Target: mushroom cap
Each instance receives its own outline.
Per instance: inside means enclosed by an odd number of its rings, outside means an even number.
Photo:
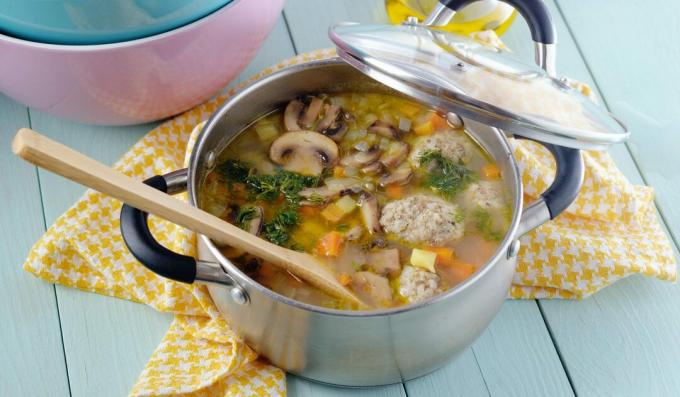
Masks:
[[[284,169],[292,172],[296,172],[305,175],[320,175],[325,168],[333,166],[337,163],[339,155],[337,144],[331,139],[318,132],[304,130],[300,131],[287,132],[276,139],[272,144],[270,148],[270,157],[272,161],[283,166]]]

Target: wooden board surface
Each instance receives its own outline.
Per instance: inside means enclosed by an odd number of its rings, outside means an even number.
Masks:
[[[112,163],[153,125],[126,127],[94,127],[68,122],[24,107],[6,98],[0,98],[0,164],[3,168],[0,194],[3,204],[0,214],[0,297],[5,304],[0,305],[0,395],[119,396],[127,393],[172,319],[145,306],[44,283],[21,271],[20,265],[34,240],[83,193],[82,187],[24,164],[9,155],[9,142],[16,128],[27,125],[106,163]],[[478,341],[457,359],[438,372],[403,384],[371,389],[337,389],[288,376],[289,396],[422,396],[586,395],[680,395],[680,288],[673,284],[636,277],[619,282],[585,301],[509,301]],[[657,190],[657,203],[672,234],[680,236],[680,176],[679,138],[674,130],[680,116],[680,84],[671,77],[680,60],[679,25],[675,19],[680,7],[669,0],[638,3],[602,0],[585,5],[577,0],[548,2],[558,27],[558,72],[596,86],[606,104],[629,124],[634,134],[630,144],[610,151],[623,171],[634,183],[648,183]],[[288,0],[283,14],[260,53],[239,78],[243,79],[259,70],[293,54],[331,45],[325,36],[329,23],[342,20],[366,22],[386,20],[382,0]],[[534,57],[525,23],[517,21],[503,40],[525,60]]]

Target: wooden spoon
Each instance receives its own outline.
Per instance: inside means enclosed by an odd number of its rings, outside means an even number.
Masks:
[[[12,144],[12,150],[18,156],[35,165],[46,169],[71,180],[118,199],[141,210],[151,213],[206,236],[218,243],[241,249],[288,271],[329,294],[335,297],[357,303],[361,308],[366,306],[352,292],[345,288],[325,266],[311,255],[286,249],[259,238],[221,219],[129,177],[101,163],[27,128],[22,128],[17,133]]]

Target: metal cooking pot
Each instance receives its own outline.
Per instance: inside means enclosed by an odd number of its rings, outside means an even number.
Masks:
[[[285,104],[293,97],[307,93],[353,91],[383,92],[411,96],[443,111],[455,111],[464,117],[467,130],[492,156],[502,171],[507,188],[512,196],[512,220],[508,231],[494,255],[471,277],[445,293],[420,303],[389,309],[370,311],[341,311],[314,306],[289,299],[263,287],[248,277],[223,255],[213,242],[204,236],[199,238],[210,253],[201,253],[199,260],[171,252],[156,242],[149,232],[146,213],[125,205],[121,213],[121,231],[130,251],[140,262],[158,274],[182,282],[206,282],[212,298],[222,314],[251,347],[276,365],[294,374],[320,382],[348,386],[384,385],[412,379],[439,368],[473,343],[497,313],[508,293],[520,248],[519,237],[562,212],[576,198],[583,176],[583,164],[578,147],[603,146],[628,135],[625,129],[604,139],[592,131],[585,131],[527,116],[509,118],[509,112],[482,100],[467,98],[464,92],[453,90],[445,80],[433,92],[421,73],[416,80],[403,77],[414,71],[402,64],[395,73],[384,63],[389,44],[379,46],[379,52],[361,51],[372,48],[365,35],[376,33],[372,26],[355,32],[358,25],[338,25],[330,30],[341,57],[295,65],[281,70],[259,80],[230,98],[208,121],[191,155],[189,168],[151,178],[145,183],[171,194],[188,190],[190,204],[198,205],[204,176],[213,167],[218,154],[252,121]],[[521,177],[506,136],[509,130],[542,142],[555,157],[557,172],[554,184],[535,202],[524,208]],[[554,30],[545,6],[535,1],[510,1],[531,22],[539,62],[553,76],[553,56]],[[427,23],[444,23],[454,9],[467,3],[449,1],[435,9]],[[403,27],[383,27],[388,30],[433,35],[429,29],[414,24]],[[473,57],[466,53],[472,67],[486,59]],[[572,142],[569,148],[545,141]],[[421,85],[416,90],[410,84],[417,80]],[[364,41],[351,41],[355,33]],[[395,87],[398,91],[380,83],[376,79]]]

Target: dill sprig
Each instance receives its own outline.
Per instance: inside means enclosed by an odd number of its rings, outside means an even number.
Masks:
[[[419,161],[421,167],[427,167],[428,170],[424,179],[424,184],[429,187],[439,192],[447,198],[451,198],[456,194],[461,191],[470,183],[476,180],[475,173],[464,165],[453,161],[443,156],[440,151],[427,151],[420,156]]]

